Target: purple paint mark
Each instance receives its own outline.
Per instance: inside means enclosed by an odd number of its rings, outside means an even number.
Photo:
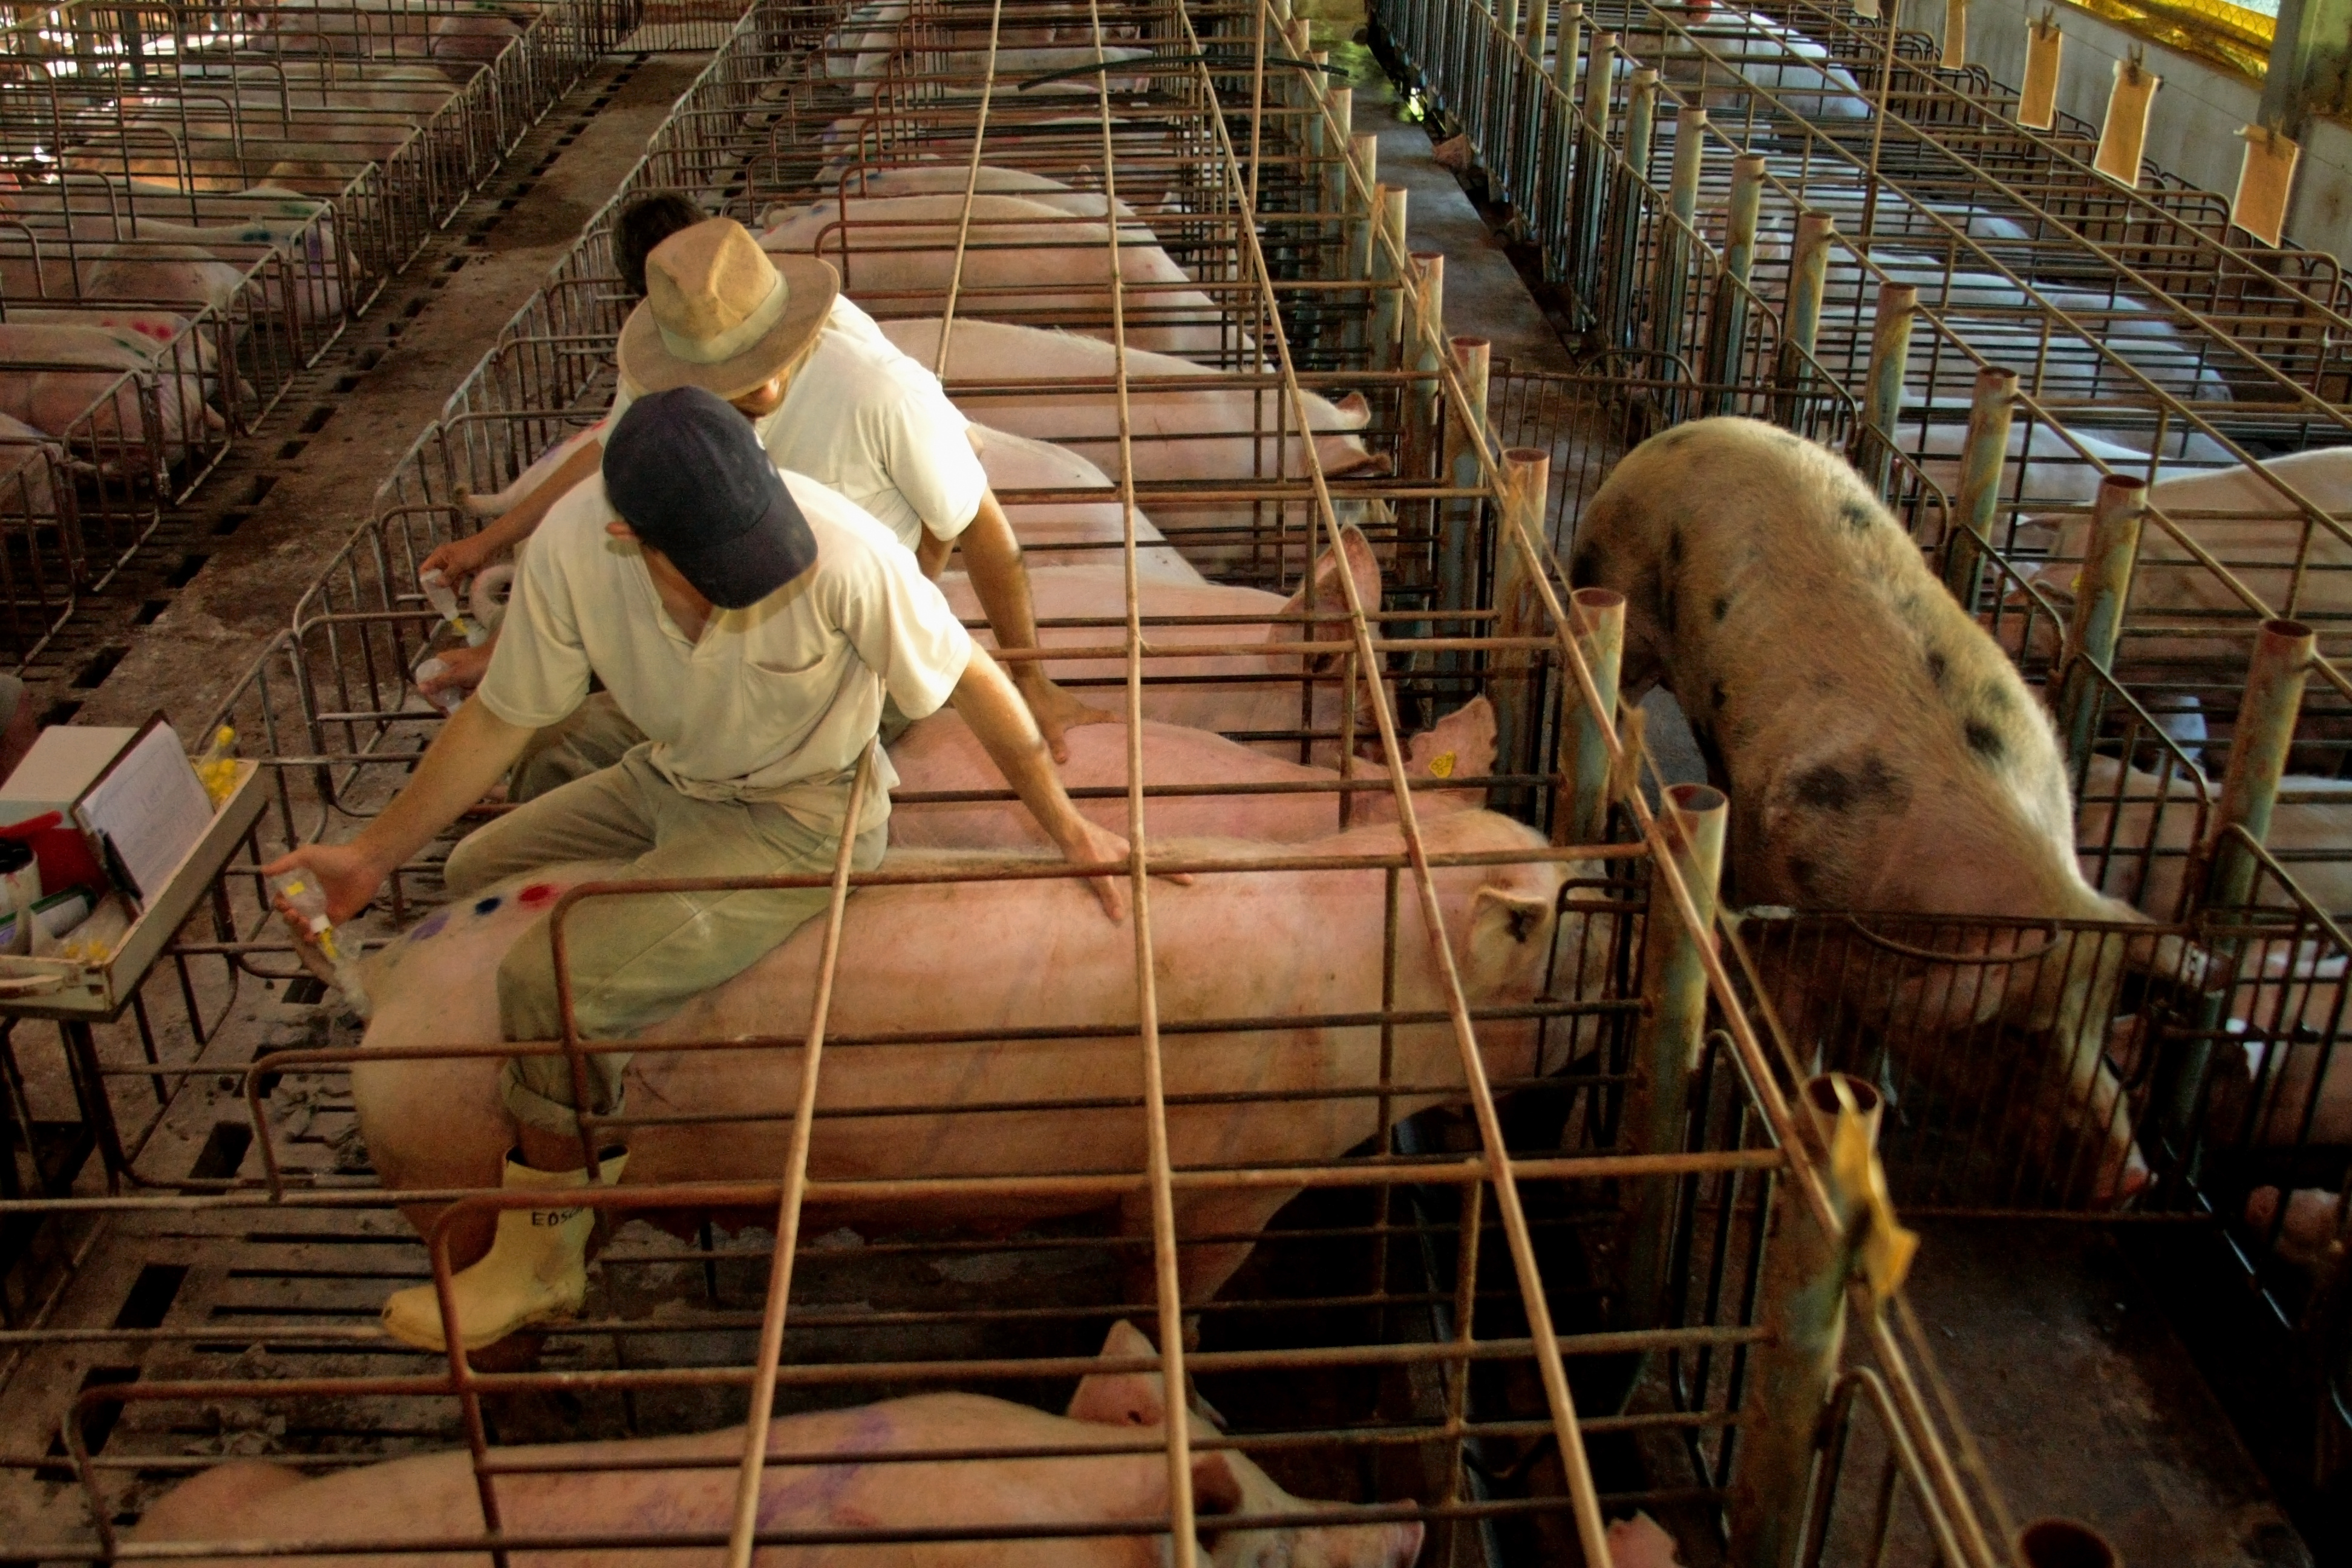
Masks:
[[[445,909],[432,914],[411,931],[409,941],[415,942],[428,940],[436,935],[446,926],[449,918],[448,911]]]
[[[493,895],[479,900],[474,906],[474,912],[480,916],[487,916],[496,911],[501,906],[503,900],[499,896]]]
[[[771,1484],[764,1489],[758,1521],[762,1528],[785,1526],[798,1521],[827,1518],[863,1471],[863,1465],[833,1463],[800,1469],[782,1486]],[[830,1448],[833,1453],[870,1453],[886,1450],[894,1433],[894,1425],[887,1411],[875,1405],[859,1410],[849,1430]],[[771,1466],[791,1465],[798,1462],[772,1456]]]

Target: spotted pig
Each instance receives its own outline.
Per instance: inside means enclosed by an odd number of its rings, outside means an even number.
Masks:
[[[2001,651],[1941,586],[1909,538],[1844,461],[1813,443],[1758,421],[1718,417],[1682,426],[1645,441],[1619,465],[1584,512],[1571,558],[1572,583],[1618,590],[1628,597],[1622,679],[1628,701],[1663,682],[1684,707],[1713,780],[1731,799],[1727,893],[1739,904],[1943,916],[1998,916],[2143,922],[2145,916],[2089,887],[2076,868],[2070,799],[2053,722]],[[2065,1040],[2066,1100],[2113,1126],[2117,1097],[2096,1051],[2126,963],[2157,959],[2158,943],[2120,938],[2072,944],[2068,965],[1959,965],[1922,978],[1910,998],[1918,1023],[1962,1024],[1996,1016]],[[1997,954],[2041,948],[2040,932],[1948,932],[1938,946],[1973,945]]]

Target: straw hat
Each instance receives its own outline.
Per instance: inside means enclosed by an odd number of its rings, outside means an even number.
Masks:
[[[809,256],[771,256],[740,223],[719,216],[678,231],[646,256],[646,296],[627,319],[618,344],[622,374],[647,393],[695,385],[729,400],[752,391],[795,364],[812,348],[839,290],[838,277],[830,265]]]

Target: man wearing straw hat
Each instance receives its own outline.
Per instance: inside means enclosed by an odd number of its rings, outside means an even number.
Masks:
[[[542,865],[620,860],[625,879],[758,878],[828,873],[848,835],[854,868],[872,868],[883,857],[893,773],[876,742],[886,697],[917,718],[951,702],[1071,864],[1116,867],[1128,846],[1074,810],[1023,699],[887,530],[822,484],[775,468],[743,416],[710,390],[688,384],[641,396],[612,429],[599,475],[554,507],[520,567],[503,636],[483,684],[444,726],[404,791],[352,843],[298,849],[268,870],[311,869],[337,921],[365,907],[389,874],[451,824],[511,767],[534,732],[566,719],[602,679],[620,715],[645,735],[617,763],[539,796],[465,838],[449,856],[444,880],[460,899]],[[566,969],[580,1037],[624,1039],[744,969],[827,906],[826,888],[656,892],[609,900],[565,925]],[[582,1305],[591,1211],[563,1205],[569,1192],[617,1180],[625,1152],[602,1153],[596,1177],[585,1171],[570,1059],[559,1052],[509,1058],[501,1094],[520,1131],[504,1185],[546,1193],[547,1206],[501,1211],[491,1252],[457,1277],[457,1331],[471,1347]],[[541,916],[503,958],[497,981],[502,1034],[509,1041],[552,1041],[562,1033],[548,918]],[[829,300],[821,278],[791,279],[782,310],[708,320],[704,340],[812,336]],[[443,1347],[443,1319],[432,1287],[398,1291],[383,1310],[386,1332],[420,1349]],[[589,1058],[593,1113],[619,1111],[625,1053]],[[877,762],[856,821],[850,820],[853,773],[870,745]],[[1091,883],[1112,919],[1124,914],[1120,888],[1107,875]]]
[[[751,421],[777,466],[823,480],[882,521],[935,577],[960,546],[973,590],[1002,648],[1037,647],[1034,611],[1019,544],[971,446],[969,423],[946,397],[936,377],[900,352],[857,306],[840,297],[833,268],[811,257],[770,255],[733,219],[711,218],[669,235],[645,256],[646,297],[627,320],[618,347],[621,384],[606,428],[636,395],[696,384],[727,399]],[[590,702],[560,730],[536,739],[518,770],[513,795],[522,800],[612,762],[639,737],[608,703]],[[586,472],[586,448],[537,492],[478,535],[441,547],[424,563],[461,577],[528,535],[539,514],[539,494],[550,499]],[[1015,663],[1012,674],[1057,758],[1066,758],[1066,730],[1118,717],[1083,703],[1049,679],[1037,660]],[[815,331],[788,331],[782,323],[788,300],[795,311],[815,310]],[[894,740],[905,719],[893,709],[885,713],[884,740]]]

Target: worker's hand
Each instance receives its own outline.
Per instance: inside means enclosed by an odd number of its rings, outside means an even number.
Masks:
[[[440,651],[436,656],[444,668],[418,682],[419,691],[432,695],[450,690],[469,691],[478,685],[486,675],[495,646],[494,640],[477,647],[460,645]]]
[[[1070,729],[1093,724],[1122,722],[1122,715],[1087,704],[1043,675],[1030,675],[1015,682],[1056,763],[1067,763],[1070,755],[1066,731]]]
[[[392,871],[357,842],[339,845],[314,845],[299,848],[263,868],[264,876],[273,878],[299,868],[309,870],[326,895],[328,919],[339,924],[365,910]],[[310,940],[306,924],[289,904],[273,895],[273,902],[300,940]]]
[[[419,573],[437,569],[453,588],[462,590],[467,581],[487,565],[493,552],[479,542],[478,534],[444,543],[432,552],[420,564]]]
[[[1069,824],[1056,836],[1066,859],[1074,865],[1115,867],[1114,873],[1092,879],[1092,889],[1108,917],[1115,922],[1123,921],[1126,913],[1126,870],[1130,847],[1127,838],[1102,827],[1072,810]],[[1190,885],[1192,879],[1187,873],[1156,873],[1179,885]]]

